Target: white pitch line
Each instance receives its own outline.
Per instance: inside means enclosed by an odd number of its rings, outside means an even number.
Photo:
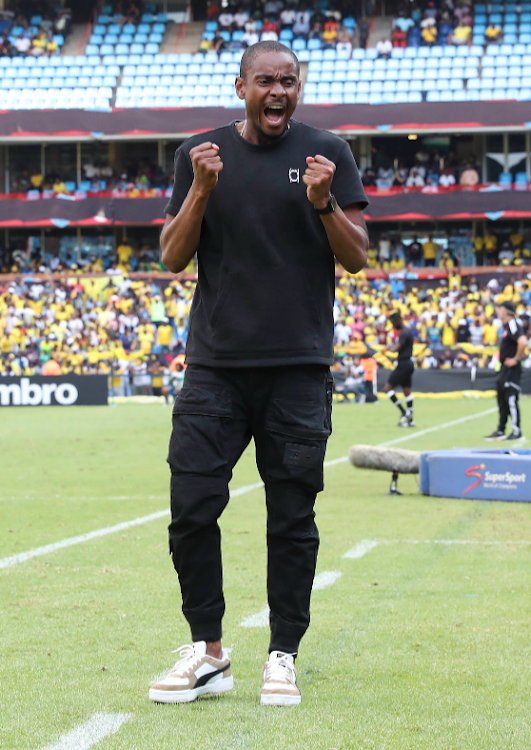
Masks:
[[[316,576],[314,579],[312,589],[314,591],[321,590],[328,587],[332,585],[341,577],[342,573],[338,571],[324,571]]]
[[[244,619],[240,624],[241,627],[267,627],[269,624],[269,614],[270,612],[269,607],[266,607],[259,612]]]
[[[342,573],[338,571],[323,571],[314,578],[312,589],[314,591],[321,590],[332,585],[341,577]],[[265,607],[264,609],[244,619],[240,624],[241,627],[267,627],[269,624],[269,607]]]
[[[353,548],[347,552],[342,556],[345,559],[359,559],[377,546],[379,542],[374,540],[362,540]]]
[[[74,537],[66,539],[5,558],[0,559],[0,569],[10,567],[38,556],[43,555],[93,539],[111,534],[161,518],[168,514],[170,510],[164,510],[152,514]],[[378,448],[401,443],[417,438],[435,431],[447,428],[494,413],[498,409],[491,409],[423,430],[410,433],[400,438],[378,444]],[[240,496],[252,491],[263,487],[264,483],[260,482],[238,488],[230,492],[230,497]],[[334,459],[324,462],[325,469],[348,461],[348,456]]]
[[[447,545],[467,545],[490,546],[499,546],[522,545],[526,546],[531,545],[531,540],[501,540],[496,541],[482,540],[457,539],[455,540],[450,539],[428,540],[411,540],[406,539],[402,540],[378,540],[377,544],[403,544],[420,545],[424,544]]]
[[[108,736],[117,733],[124,724],[134,717],[130,714],[110,714],[96,713],[85,723],[76,727],[67,733],[61,736],[57,742],[41,750],[88,750]]]
[[[158,519],[166,515],[170,512],[167,510],[154,513],[147,516],[135,519],[74,537],[69,538],[41,547],[37,548],[5,558],[0,559],[0,568],[6,568],[26,561],[32,558],[43,555],[93,539],[105,536],[111,534]]]

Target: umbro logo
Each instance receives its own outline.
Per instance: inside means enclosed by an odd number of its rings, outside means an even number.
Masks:
[[[299,183],[300,179],[300,169],[290,168],[288,172],[289,180],[290,183]]]

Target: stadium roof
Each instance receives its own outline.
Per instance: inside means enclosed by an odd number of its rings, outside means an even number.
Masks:
[[[166,197],[148,198],[127,198],[96,197],[83,199],[60,200],[56,198],[35,201],[11,199],[0,200],[0,227],[36,227],[97,226],[163,224],[165,216],[164,210],[168,200]],[[369,195],[370,203],[364,214],[368,220],[393,221],[419,221],[483,219],[493,220],[531,217],[531,195],[529,191],[470,192],[457,191],[437,194],[411,193],[398,193],[394,195]]]
[[[188,109],[134,109],[106,111],[66,110],[16,110],[0,113],[0,142],[66,140],[108,140],[155,139],[159,138],[172,139],[186,138],[191,134],[217,128],[243,116],[242,109],[208,108]],[[519,131],[531,129],[531,101],[499,101],[493,102],[468,102],[367,105],[300,105],[296,112],[297,119],[316,127],[337,132],[344,136],[385,133],[472,132]]]

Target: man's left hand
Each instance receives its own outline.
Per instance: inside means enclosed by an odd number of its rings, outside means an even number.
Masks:
[[[318,209],[322,209],[326,208],[330,197],[332,180],[336,169],[336,165],[325,157],[317,154],[315,157],[306,157],[307,167],[302,179],[307,188],[307,196],[309,201]]]
[[[503,364],[508,367],[513,367],[517,365],[519,361],[514,358],[506,358]]]

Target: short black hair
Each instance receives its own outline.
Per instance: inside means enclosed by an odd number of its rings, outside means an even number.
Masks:
[[[297,70],[297,76],[300,77],[300,64],[298,59],[291,49],[276,41],[271,40],[267,40],[252,45],[246,49],[242,57],[240,67],[240,77],[245,80],[249,69],[257,58],[262,54],[270,52],[286,53],[292,56],[294,62]]]

